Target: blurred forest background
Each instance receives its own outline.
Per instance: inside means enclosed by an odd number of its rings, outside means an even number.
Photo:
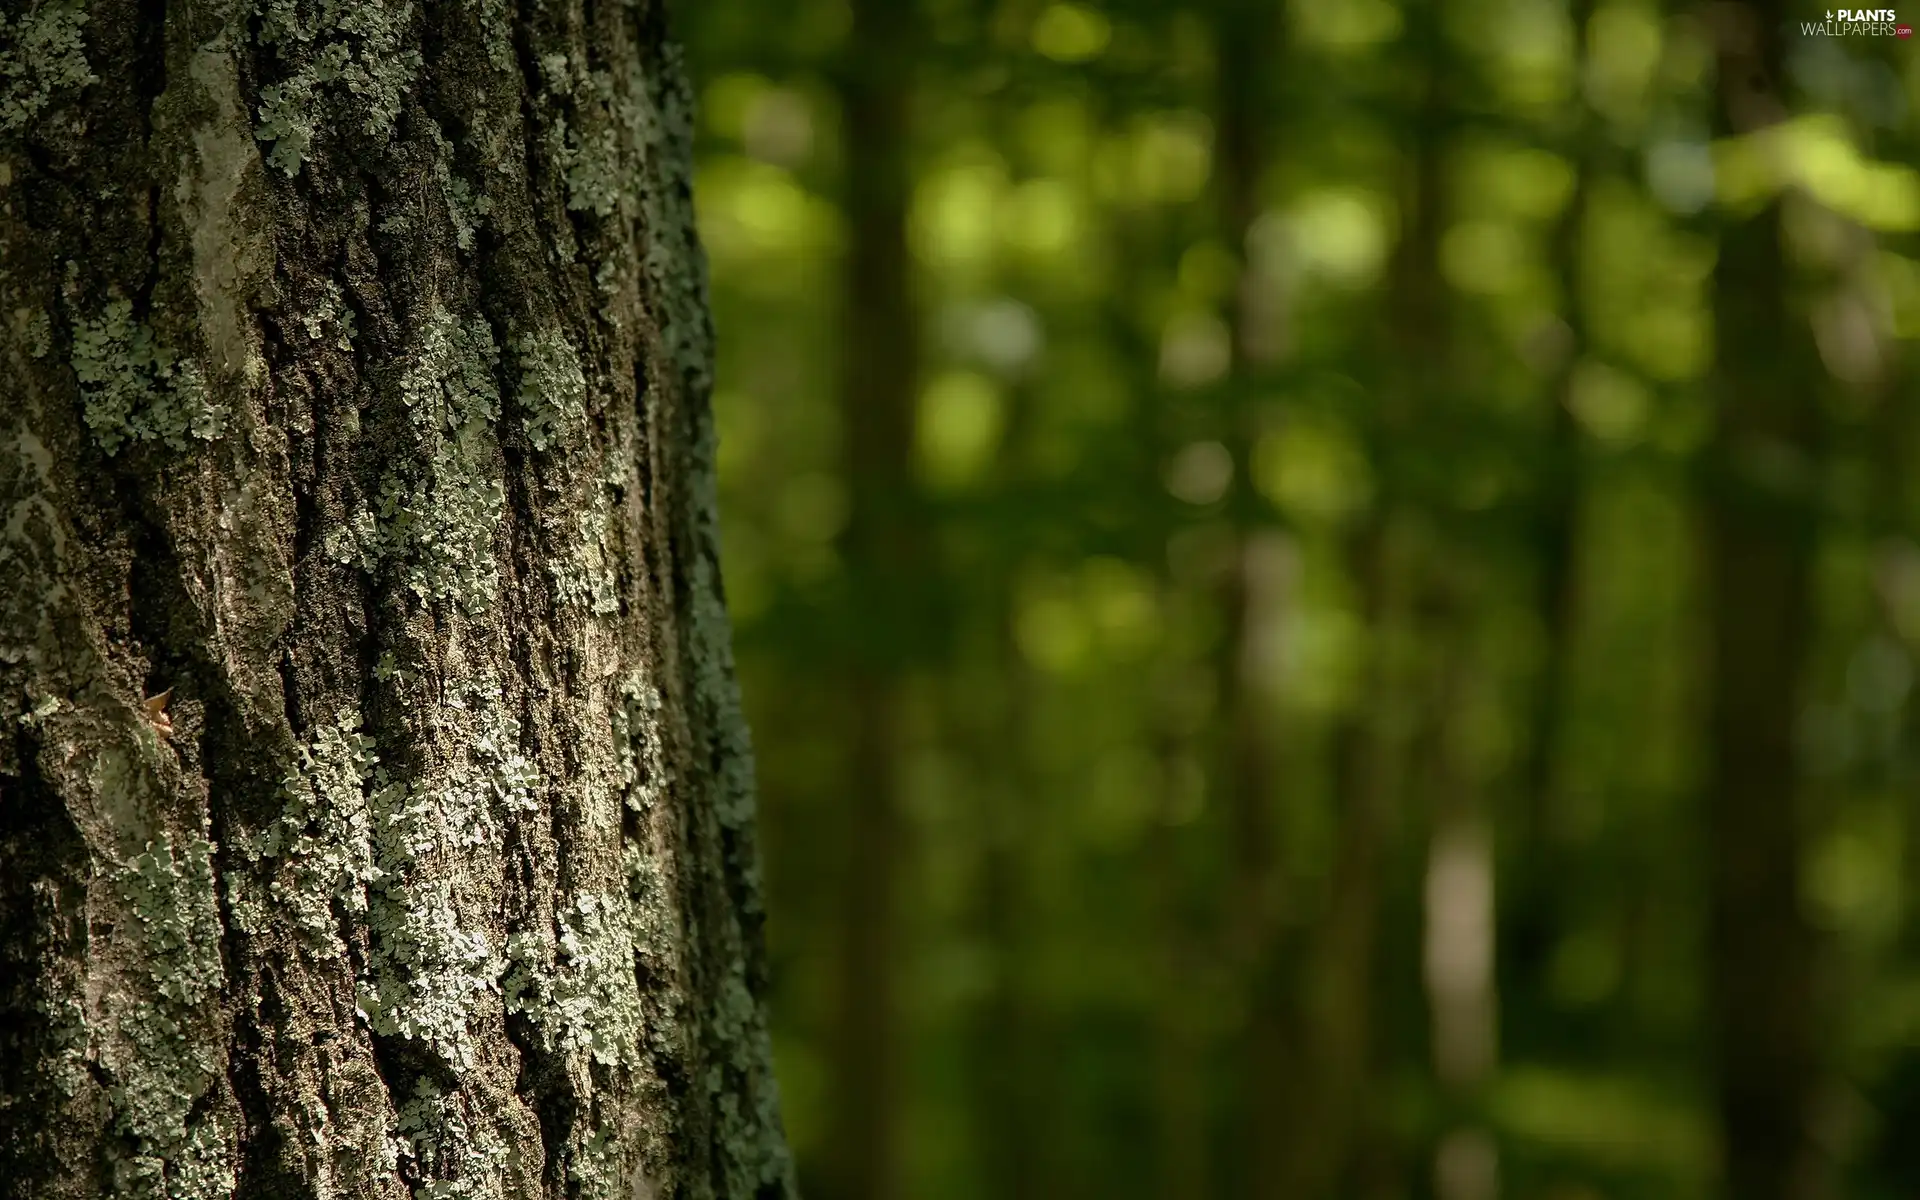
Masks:
[[[811,1200],[1103,1197],[1494,1200],[1920,1196],[1920,382],[1920,42],[1804,33],[1823,8],[1632,0],[702,0],[678,11],[702,103],[697,201],[713,273],[727,579],[761,774],[776,1047],[790,1131]]]

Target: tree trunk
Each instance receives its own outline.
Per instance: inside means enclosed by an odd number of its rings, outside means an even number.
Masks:
[[[690,220],[688,92],[658,4],[413,6],[376,0],[38,2],[0,16],[0,661],[0,1197],[781,1197],[793,1194],[766,1038],[751,769],[718,577],[704,270]]]
[[[831,1152],[837,1200],[890,1200],[897,1186],[896,949],[903,834],[899,797],[901,710],[906,697],[898,662],[914,630],[912,593],[923,584],[913,569],[916,528],[909,511],[918,368],[918,317],[911,293],[907,222],[910,183],[906,158],[914,17],[902,0],[858,0],[853,4],[851,38],[840,81],[847,155],[845,199],[851,240],[847,268],[841,370],[843,463],[852,501],[842,548],[853,589],[855,631],[849,649],[850,721],[848,858],[844,872],[839,1023],[832,1093],[837,1106]]]
[[[983,1188],[998,1200],[1036,1200],[1064,1195],[1055,1167],[1059,1108],[1052,1095],[1055,1071],[1045,1051],[1050,1044],[1047,1015],[1036,985],[1043,944],[1035,935],[1043,920],[1034,883],[1034,850],[1047,815],[1032,801],[1048,793],[1031,740],[1039,707],[1040,683],[1018,644],[1016,603],[1024,556],[1016,553],[987,565],[992,599],[981,658],[986,668],[982,691],[960,697],[949,722],[968,731],[970,758],[981,765],[978,936],[990,959],[991,982],[975,1011],[969,1057],[972,1064],[977,1156]],[[1038,396],[1024,382],[1012,382],[994,482],[1003,495],[1018,495],[1033,484],[1032,441]]]
[[[1582,600],[1580,522],[1586,474],[1584,436],[1574,414],[1574,390],[1590,341],[1586,308],[1585,231],[1599,162],[1602,128],[1583,106],[1573,124],[1573,189],[1550,242],[1550,263],[1562,291],[1560,359],[1547,384],[1551,413],[1539,483],[1534,545],[1538,564],[1536,605],[1543,635],[1539,668],[1532,687],[1531,715],[1518,775],[1520,791],[1517,845],[1503,937],[1528,988],[1540,988],[1552,941],[1561,926],[1564,895],[1560,766],[1570,719],[1569,693],[1580,626]],[[1575,76],[1584,79],[1591,54],[1589,39],[1593,0],[1570,0],[1568,8]]]
[[[1495,860],[1483,782],[1463,743],[1476,667],[1472,621],[1475,588],[1469,568],[1460,568],[1457,549],[1423,555],[1419,623],[1421,640],[1435,648],[1412,760],[1419,763],[1429,825],[1423,896],[1423,964],[1433,1069],[1445,1126],[1435,1151],[1433,1193],[1437,1200],[1491,1200],[1499,1194],[1500,1168],[1497,1144],[1481,1118],[1488,1088],[1497,1070],[1499,1046],[1498,991],[1495,970]]]
[[[991,963],[991,980],[974,1019],[972,1063],[980,1174],[988,1194],[1004,1200],[1026,1200],[1063,1195],[1049,1180],[1050,1132],[1056,1106],[1042,1103],[1052,1071],[1043,1034],[1044,1014],[1035,996],[1037,919],[1029,863],[1036,822],[1025,806],[1031,797],[1044,795],[1027,741],[1035,717],[1035,683],[1013,640],[1011,604],[997,606],[998,710],[990,714],[978,743],[976,761],[993,765],[980,800],[979,936]],[[1009,580],[1001,585],[1000,596],[1010,596],[1014,588]]]
[[[1260,513],[1260,500],[1252,480],[1252,459],[1263,416],[1259,384],[1285,344],[1286,333],[1248,259],[1247,243],[1261,211],[1260,191],[1274,136],[1271,68],[1282,58],[1280,8],[1257,0],[1221,0],[1215,14],[1216,112],[1219,125],[1218,209],[1222,231],[1240,272],[1229,310],[1231,356],[1224,403],[1225,439],[1233,467],[1227,499],[1233,549],[1217,591],[1223,637],[1217,662],[1218,700],[1225,741],[1220,770],[1233,848],[1231,913],[1226,948],[1245,1000],[1245,1022],[1237,1037],[1246,1194],[1253,1197],[1288,1197],[1287,1094],[1287,999],[1283,974],[1287,964],[1280,917],[1286,879],[1275,828],[1281,788],[1280,711],[1270,652],[1282,619],[1291,547]]]
[[[1416,509],[1404,473],[1403,444],[1415,442],[1435,378],[1443,376],[1447,350],[1446,297],[1437,259],[1443,223],[1442,154],[1447,117],[1447,64],[1430,63],[1415,81],[1407,173],[1399,197],[1404,226],[1388,265],[1385,300],[1370,339],[1377,348],[1369,381],[1378,398],[1362,426],[1378,486],[1371,506],[1344,535],[1343,552],[1355,606],[1368,641],[1354,703],[1336,722],[1329,738],[1335,829],[1325,911],[1309,945],[1302,1046],[1304,1119],[1297,1121],[1289,1193],[1307,1197],[1373,1195],[1398,1167],[1382,1149],[1385,1137],[1377,1099],[1381,1033],[1376,966],[1406,760],[1407,678],[1404,655],[1413,580],[1407,535]],[[1426,4],[1409,8],[1408,44],[1440,44],[1438,5]]]
[[[1810,333],[1790,305],[1791,273],[1782,243],[1781,201],[1774,201],[1752,216],[1728,221],[1715,273],[1718,425],[1708,466],[1706,582],[1712,653],[1706,799],[1710,891],[1708,991],[1726,1172],[1724,1194],[1744,1200],[1787,1200],[1819,1194],[1811,1106],[1818,1070],[1812,935],[1800,906],[1798,874],[1802,850],[1794,737],[1801,672],[1811,626],[1812,493],[1809,449],[1816,411]],[[1785,11],[1764,0],[1718,9],[1720,134],[1747,133],[1779,121]]]

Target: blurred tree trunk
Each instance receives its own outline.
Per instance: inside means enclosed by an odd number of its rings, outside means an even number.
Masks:
[[[1498,995],[1495,978],[1495,868],[1492,837],[1475,765],[1468,759],[1462,731],[1476,664],[1472,654],[1471,603],[1456,550],[1444,560],[1432,555],[1423,563],[1421,639],[1436,654],[1414,754],[1431,819],[1423,897],[1424,914],[1423,963],[1429,1013],[1433,1069],[1444,1104],[1446,1127],[1436,1150],[1433,1190],[1437,1200],[1492,1200],[1500,1193],[1498,1148],[1479,1116],[1498,1063]]]
[[[1164,395],[1149,383],[1135,389],[1131,415],[1138,487],[1155,501],[1144,538],[1152,548],[1158,611],[1163,617],[1162,639],[1150,675],[1142,732],[1154,755],[1154,819],[1148,835],[1146,884],[1155,921],[1151,958],[1159,973],[1152,1002],[1155,1195],[1205,1197],[1211,1193],[1209,1095],[1212,1044],[1206,1024],[1213,949],[1193,913],[1193,884],[1182,852],[1200,797],[1192,793],[1196,735],[1187,708],[1194,690],[1186,685],[1195,677],[1172,632],[1181,622],[1184,592],[1171,566],[1176,522],[1162,472],[1175,445]],[[1117,221],[1115,289],[1102,310],[1107,332],[1132,376],[1151,382],[1157,367],[1157,330],[1144,333],[1139,312],[1126,298],[1139,294],[1156,245],[1147,220]]]
[[[1901,400],[1920,393],[1920,375],[1911,349],[1891,337],[1882,344],[1889,359],[1878,399],[1878,515],[1892,531],[1877,545],[1877,590],[1884,625],[1907,653],[1909,662],[1920,661],[1920,404]],[[1895,794],[1906,797],[1901,947],[1908,962],[1920,963],[1920,687],[1910,680],[1901,706],[1893,771]]]
[[[1707,609],[1712,623],[1706,811],[1710,843],[1709,1000],[1725,1161],[1725,1194],[1738,1200],[1786,1200],[1819,1194],[1819,1165],[1810,1112],[1821,1063],[1814,996],[1812,936],[1800,906],[1799,871],[1802,853],[1794,734],[1811,621],[1809,578],[1814,533],[1811,448],[1815,428],[1817,379],[1808,329],[1791,302],[1796,288],[1782,242],[1782,198],[1750,216],[1726,220],[1715,274],[1718,426],[1709,452],[1705,503]],[[1789,14],[1775,3],[1722,4],[1716,11],[1720,135],[1748,134],[1781,120],[1782,33]]]
[[[1222,231],[1240,270],[1229,306],[1230,364],[1224,399],[1225,442],[1233,469],[1226,500],[1234,540],[1218,599],[1225,636],[1217,667],[1226,749],[1223,773],[1235,856],[1228,950],[1245,996],[1246,1014],[1240,1063],[1243,1131],[1249,1196],[1286,1196],[1284,1130],[1288,1123],[1285,1001],[1279,919],[1283,879],[1275,825],[1280,786],[1280,715],[1271,648],[1282,620],[1289,547],[1263,517],[1252,477],[1253,450],[1265,419],[1260,372],[1273,364],[1285,334],[1248,259],[1248,239],[1261,210],[1260,189],[1275,137],[1274,102],[1268,87],[1280,59],[1281,8],[1261,0],[1219,0],[1215,29],[1219,201]]]
[[[1195,993],[1196,977],[1205,985],[1205,967],[1189,913],[1189,884],[1180,853],[1182,828],[1189,818],[1185,790],[1188,747],[1172,704],[1164,704],[1151,714],[1158,799],[1149,854],[1149,885],[1158,921],[1154,960],[1160,974],[1155,996],[1153,1096],[1157,1131],[1155,1195],[1204,1197],[1211,1194],[1208,1097],[1210,1041]],[[1163,612],[1175,607],[1174,587],[1162,582]],[[1177,673],[1164,667],[1161,678],[1172,680]]]
[[[1398,760],[1403,748],[1404,671],[1399,660],[1407,616],[1405,547],[1408,508],[1402,444],[1416,425],[1446,349],[1445,299],[1438,266],[1443,118],[1440,65],[1428,59],[1411,100],[1408,169],[1399,199],[1403,230],[1389,263],[1370,385],[1376,397],[1373,410],[1360,417],[1375,481],[1373,500],[1346,538],[1345,557],[1358,617],[1368,639],[1355,697],[1333,728],[1334,853],[1325,914],[1309,943],[1299,1055],[1307,1085],[1297,1090],[1310,1120],[1302,1123],[1288,1163],[1290,1195],[1320,1198],[1371,1194],[1393,1172],[1369,1095],[1376,1066],[1374,970]],[[1433,6],[1421,6],[1409,16],[1408,45],[1423,46],[1421,31],[1438,27]]]
[[[1551,241],[1551,264],[1562,291],[1560,360],[1548,383],[1550,412],[1547,451],[1539,486],[1537,609],[1544,636],[1520,778],[1521,818],[1508,914],[1510,951],[1534,984],[1552,951],[1551,938],[1559,927],[1563,897],[1558,838],[1558,769],[1566,734],[1569,686],[1579,622],[1578,537],[1584,477],[1584,437],[1574,414],[1574,389],[1589,343],[1585,309],[1584,234],[1603,130],[1584,102],[1577,102],[1572,128],[1574,184]],[[1586,79],[1592,0],[1571,0],[1568,14],[1573,34],[1572,59],[1577,82]]]
[[[1363,1149],[1377,1133],[1368,1098],[1375,1065],[1375,963],[1393,781],[1394,717],[1398,704],[1391,660],[1401,618],[1393,544],[1394,516],[1377,508],[1363,516],[1346,549],[1346,559],[1368,644],[1356,696],[1335,726],[1329,745],[1335,813],[1334,850],[1324,916],[1308,944],[1298,1053],[1308,1085],[1298,1090],[1302,1106],[1319,1114],[1295,1136],[1288,1176],[1298,1180],[1298,1195],[1319,1200],[1372,1194],[1354,1182]]]
[[[1908,399],[1920,394],[1912,349],[1894,337],[1880,339],[1883,370],[1877,389],[1877,409],[1870,429],[1877,480],[1873,517],[1881,532],[1874,553],[1881,627],[1905,653],[1908,664],[1920,661],[1920,405]],[[1880,1067],[1868,1095],[1881,1119],[1868,1151],[1861,1158],[1867,1176],[1893,1196],[1920,1191],[1920,1141],[1911,1134],[1920,1122],[1920,1048],[1910,1044]],[[1897,713],[1888,784],[1902,811],[1901,928],[1890,966],[1910,977],[1920,965],[1920,688],[1910,676]],[[1872,281],[1875,264],[1865,252],[1855,265]],[[1862,250],[1878,249],[1877,240],[1862,238]]]
[[[1052,1071],[1040,1034],[1033,990],[1038,971],[1030,936],[1036,925],[1026,851],[1034,832],[1025,810],[1042,793],[1033,774],[1028,743],[1033,715],[1032,681],[1011,636],[1012,613],[1004,613],[1000,628],[1001,703],[993,708],[998,725],[983,761],[1004,763],[1004,770],[987,782],[992,791],[985,804],[981,888],[983,930],[991,960],[992,984],[982,1007],[975,1064],[979,1073],[980,1161],[993,1196],[1014,1200],[1065,1195],[1049,1183],[1047,1169],[1051,1107],[1037,1102]]]
[[[718,576],[704,271],[689,205],[690,97],[655,3],[519,18],[500,5],[105,3],[15,5],[1,22],[0,253],[0,723],[0,1197],[62,1198],[775,1197],[792,1195],[765,1030],[751,768]]]
[[[1881,252],[1891,250],[1911,259],[1920,254],[1920,237],[1888,238],[1849,224],[1850,242],[1831,301],[1840,302],[1839,318],[1856,321],[1855,336],[1839,338],[1855,355],[1863,355],[1850,381],[1871,397],[1872,414],[1864,431],[1871,443],[1865,454],[1874,480],[1868,518],[1876,536],[1872,547],[1879,628],[1906,654],[1909,665],[1920,660],[1920,401],[1920,364],[1912,345],[1887,326],[1892,314],[1885,311]],[[1896,795],[1905,798],[1901,952],[1906,961],[1920,964],[1920,682],[1909,677],[1896,711],[1890,781]],[[1920,128],[1911,127],[1897,145],[1910,159],[1920,152]]]
[[[886,1200],[897,1192],[897,971],[900,867],[905,851],[899,800],[901,720],[906,685],[900,664],[914,635],[917,589],[912,464],[920,334],[906,234],[911,181],[906,156],[915,35],[912,6],[893,0],[854,0],[851,36],[839,69],[846,159],[844,200],[850,237],[841,353],[843,462],[852,501],[843,549],[851,596],[849,809],[842,931],[840,1011],[832,1094],[837,1104],[830,1156],[840,1200]]]
[[[1412,612],[1405,617],[1415,632],[1418,688],[1407,787],[1409,798],[1423,803],[1428,822],[1422,894],[1422,963],[1430,1032],[1431,1065],[1442,1103],[1440,1138],[1434,1148],[1433,1191],[1438,1200],[1492,1200],[1499,1192],[1498,1148],[1479,1115],[1497,1060],[1499,1034],[1495,962],[1495,868],[1492,838],[1476,768],[1466,757],[1462,728],[1474,673],[1471,580],[1474,546],[1444,530],[1444,504],[1418,460],[1408,456],[1385,466],[1387,494],[1407,488],[1405,540]],[[1393,261],[1387,316],[1395,366],[1382,404],[1380,435],[1389,449],[1418,442],[1466,402],[1454,388],[1453,326],[1448,318],[1450,298],[1439,264],[1440,242],[1446,223],[1445,159],[1456,84],[1447,54],[1433,50],[1417,95],[1406,231]],[[1419,8],[1408,28],[1418,45],[1445,44],[1444,6],[1437,1]],[[1376,674],[1381,696],[1399,693],[1390,676]]]
[[[989,1195],[1012,1200],[1065,1195],[1053,1177],[1052,1142],[1058,1110],[1045,1101],[1054,1073],[1041,1036],[1042,1012],[1034,992],[1040,973],[1033,933],[1043,925],[1035,906],[1030,849],[1035,844],[1044,786],[1036,776],[1032,739],[1037,681],[1018,644],[1016,599],[1023,554],[1017,551],[994,561],[990,569],[989,652],[980,656],[990,675],[983,693],[967,697],[954,723],[974,725],[973,761],[989,765],[982,779],[980,909],[981,935],[990,958],[991,983],[977,1016],[974,1051],[976,1152]],[[1016,496],[1030,483],[1029,446],[1037,398],[1029,386],[1012,385],[994,482],[1002,496]]]

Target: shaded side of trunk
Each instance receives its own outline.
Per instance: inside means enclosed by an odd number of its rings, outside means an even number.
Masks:
[[[919,322],[913,298],[906,226],[910,181],[906,163],[913,24],[912,6],[892,0],[858,0],[840,83],[844,111],[846,160],[845,200],[850,234],[841,356],[843,457],[852,502],[843,547],[859,627],[850,646],[851,745],[847,769],[850,820],[842,928],[841,992],[833,1091],[840,1107],[830,1145],[837,1195],[846,1200],[886,1200],[897,1189],[896,970],[903,834],[898,792],[904,682],[897,662],[911,638],[914,589],[911,454],[919,356]]]
[[[1709,1003],[1725,1161],[1725,1194],[1747,1200],[1816,1195],[1819,1167],[1810,1127],[1810,1107],[1820,1063],[1814,997],[1812,936],[1802,912],[1798,876],[1802,852],[1794,730],[1811,619],[1809,581],[1813,531],[1808,456],[1816,419],[1809,333],[1789,304],[1793,283],[1782,243],[1781,203],[1725,225],[1715,277],[1718,424],[1706,472],[1706,600],[1712,629],[1706,813],[1710,850]],[[1717,29],[1721,133],[1748,133],[1780,120],[1781,30],[1788,15],[1773,4],[1721,5]]]
[[[0,1028],[0,1197],[66,1198],[774,1197],[792,1194],[763,1019],[751,769],[717,574],[704,273],[689,206],[690,98],[655,4],[514,17],[505,6],[177,2],[14,6],[0,45],[0,549]]]

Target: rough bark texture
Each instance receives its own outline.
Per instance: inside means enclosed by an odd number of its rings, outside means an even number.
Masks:
[[[241,0],[29,0],[0,9],[0,1169],[0,1197],[782,1197],[792,1193],[763,1021],[751,773],[717,572],[704,277],[690,217],[688,94],[657,3],[584,0]]]

